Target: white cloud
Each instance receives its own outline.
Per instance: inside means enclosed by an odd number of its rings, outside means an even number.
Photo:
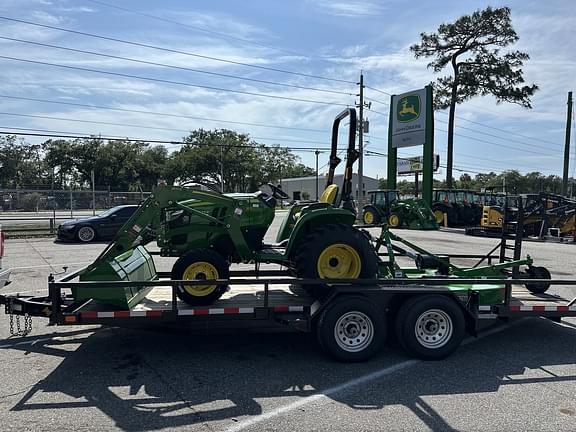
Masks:
[[[384,9],[383,5],[365,0],[336,1],[330,0],[308,0],[317,10],[327,14],[345,17],[362,17],[368,15],[379,15]]]

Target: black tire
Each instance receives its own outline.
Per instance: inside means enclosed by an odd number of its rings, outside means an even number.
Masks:
[[[396,335],[401,346],[411,355],[426,360],[438,360],[446,357],[456,350],[461,343],[466,333],[464,314],[454,300],[440,295],[424,295],[410,298],[399,309],[396,320]]]
[[[379,213],[372,208],[366,208],[363,210],[363,214],[362,219],[364,223],[365,224],[369,225],[370,224],[379,224],[381,221],[381,217]],[[368,222],[367,219],[367,215],[369,214],[373,215],[372,216],[372,222]]]
[[[378,268],[378,257],[367,237],[360,231],[348,225],[340,224],[330,224],[315,228],[311,233],[304,238],[296,251],[294,258],[296,274],[299,278],[312,279],[363,279],[376,277]],[[339,256],[333,257],[329,256],[330,251],[341,252],[336,245],[342,245],[343,258],[350,255],[352,259],[356,258],[352,251],[356,253],[357,257],[356,262],[346,269],[340,267]],[[325,285],[311,285],[305,287],[311,295],[317,298],[327,295],[331,289]],[[319,273],[319,266],[325,269]]]
[[[400,228],[403,224],[404,223],[403,218],[401,214],[397,212],[392,212],[388,217],[388,226],[391,228]]]
[[[373,303],[362,297],[343,297],[336,300],[323,311],[316,327],[316,335],[321,348],[329,355],[337,360],[345,362],[357,362],[366,360],[373,356],[380,348],[386,337],[386,325],[383,312]]]
[[[221,255],[210,249],[196,249],[180,257],[175,263],[172,269],[171,278],[175,280],[229,279],[229,264]],[[183,284],[176,287],[178,297],[187,304],[194,306],[211,304],[222,296],[228,290],[228,285],[187,286]]]
[[[88,243],[94,241],[96,238],[96,232],[94,228],[90,226],[86,225],[78,227],[78,228],[76,232],[76,238],[79,242]]]
[[[529,278],[534,279],[551,279],[551,275],[549,271],[544,267],[536,267],[530,266],[527,271]],[[543,282],[545,283],[528,283],[524,286],[531,292],[535,294],[542,294],[546,292],[550,286],[550,283]]]

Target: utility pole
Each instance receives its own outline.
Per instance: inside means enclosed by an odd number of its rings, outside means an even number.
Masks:
[[[315,151],[316,161],[316,201],[319,201],[319,157],[320,151],[318,150]]]
[[[220,165],[221,185],[221,193],[224,193],[224,166],[223,151],[223,147],[221,144],[220,149]]]
[[[360,209],[363,205],[364,192],[363,189],[363,141],[364,119],[363,115],[364,103],[364,80],[362,71],[361,71],[359,84],[360,88],[359,93],[359,146],[358,173],[358,206]]]
[[[568,104],[567,112],[566,135],[565,141],[564,158],[563,176],[562,191],[562,195],[567,196],[568,192],[569,161],[570,154],[571,128],[572,106],[573,103],[572,98],[572,91],[568,92],[568,97],[567,106]]]

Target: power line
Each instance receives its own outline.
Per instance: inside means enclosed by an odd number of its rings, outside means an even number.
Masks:
[[[499,139],[517,143],[528,147],[541,148],[541,146],[538,146],[533,144],[529,144],[522,141],[516,140],[509,138],[496,135],[485,132],[478,131],[474,129],[469,128],[462,126],[457,126],[459,130],[460,129],[468,130],[473,132],[492,137]],[[441,123],[448,124],[448,123],[449,122],[438,119],[436,119],[436,121]],[[561,144],[555,143],[549,143],[559,146],[561,146]]]
[[[112,8],[126,12],[135,14],[160,21],[181,26],[182,27],[187,28],[214,35],[222,38],[227,39],[271,49],[281,52],[304,57],[308,57],[310,56],[289,50],[288,50],[250,40],[210,30],[209,29],[191,25],[169,19],[127,8],[95,0],[84,0],[96,4]]]
[[[474,124],[487,128],[497,130],[505,133],[509,135],[514,135],[523,138],[541,142],[549,144],[558,145],[560,144],[554,142],[541,139],[513,132],[503,129],[488,125],[459,116],[455,116],[455,118],[461,120]],[[393,95],[389,93],[370,86],[366,86],[364,87],[386,95],[393,96]],[[445,115],[449,115],[449,114],[441,110],[436,109],[435,112]],[[472,107],[481,108],[471,104]],[[494,112],[490,110],[485,110],[489,112],[494,113]],[[383,103],[381,102],[375,101],[378,103]],[[482,133],[481,131],[477,133]]]
[[[541,142],[549,144],[558,145],[560,144],[554,142],[545,140],[538,138],[532,137],[503,129],[488,125],[459,116],[455,116],[455,118],[461,120],[474,124],[487,128],[503,132],[509,135],[517,136],[523,138]],[[435,112],[448,116],[449,114],[443,111],[439,110],[435,110]],[[481,133],[483,132],[478,132]]]
[[[227,120],[192,116],[177,114],[173,114],[151,111],[112,107],[108,106],[84,104],[78,103],[58,101],[34,98],[16,96],[0,94],[0,98],[6,98],[11,99],[45,103],[80,107],[85,108],[105,110],[134,113],[186,119],[225,123],[250,126],[270,128],[302,131],[318,133],[328,133],[328,130],[304,128],[276,125],[269,125],[258,123],[244,122]]]
[[[335,94],[350,96],[354,96],[354,94],[347,92],[325,89],[321,89],[312,87],[283,83],[239,76],[238,75],[226,74],[172,65],[161,63],[142,60],[126,57],[107,54],[68,47],[38,42],[15,38],[0,36],[0,39],[33,45],[92,55],[101,57],[121,60],[136,63],[162,67],[213,76],[236,79],[264,84],[314,91]]]
[[[96,73],[126,78],[142,80],[162,83],[210,90],[227,92],[245,95],[270,98],[275,99],[317,104],[348,107],[350,104],[339,103],[297,98],[244,91],[228,89],[218,87],[194,84],[189,83],[135,75],[116,72],[106,71],[96,69],[65,65],[54,63],[24,59],[7,56],[0,56],[1,59],[5,59],[15,61],[54,67],[73,70]]]
[[[148,126],[135,124],[88,120],[40,115],[26,114],[6,112],[0,112],[0,115],[51,120],[72,122],[77,123],[84,123],[91,124],[115,126],[139,128],[143,129],[185,133],[190,133],[190,129],[181,129],[162,127]],[[260,137],[252,136],[253,139],[271,140],[278,141],[303,143],[318,144],[325,144],[325,142],[319,141],[301,140],[286,138],[282,138]]]
[[[282,73],[322,80],[352,84],[356,85],[356,82],[334,78],[292,71],[258,65],[251,64],[209,56],[179,50],[126,40],[100,35],[43,24],[33,22],[4,16],[0,16],[0,19],[59,31],[120,43],[146,48],[190,56],[220,62],[241,66]]]
[[[369,86],[365,85],[365,88],[370,89],[379,93],[384,94],[390,96],[392,96],[392,94],[382,90]]]
[[[0,135],[10,135],[27,136],[53,138],[75,139],[94,140],[92,139],[109,140],[121,140],[127,142],[139,142],[153,144],[184,145],[193,143],[182,141],[132,138],[119,138],[115,136],[65,133],[42,133],[20,132],[16,133],[0,130]],[[328,151],[330,147],[317,147],[313,148],[307,147],[301,147],[257,144],[241,145],[207,144],[200,144],[207,147],[257,148],[272,149],[279,148],[292,151],[313,152],[317,150]],[[22,130],[25,128],[18,128],[6,127],[6,129],[15,129]],[[25,129],[34,131],[36,129]]]

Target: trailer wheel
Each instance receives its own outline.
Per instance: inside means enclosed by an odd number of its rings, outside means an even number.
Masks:
[[[373,356],[380,348],[386,336],[386,326],[383,312],[373,303],[363,297],[343,297],[338,299],[322,313],[316,327],[316,333],[320,345],[325,352],[337,360],[347,362],[357,362],[366,360]]]
[[[440,295],[428,295],[424,296],[417,296],[410,299],[401,307],[397,314],[396,331],[399,342],[406,351],[416,357],[427,360],[433,360],[445,358],[457,349],[465,335],[465,319],[461,310],[453,300]]]
[[[86,226],[81,226],[76,233],[76,237],[80,242],[84,242],[87,243],[93,241],[96,237],[96,233],[93,227],[85,225]]]
[[[549,271],[544,267],[538,267],[530,266],[527,271],[529,278],[534,279],[551,279],[551,275]],[[541,294],[547,291],[550,286],[550,283],[542,282],[544,283],[529,283],[525,284],[526,288],[531,292],[535,294]]]
[[[349,225],[339,224],[330,224],[315,228],[311,233],[303,239],[295,254],[295,268],[298,277],[306,279],[344,279],[375,278],[378,270],[377,263],[378,258],[369,241],[363,233]],[[327,294],[330,290],[329,286],[323,285],[310,285],[305,287],[313,297],[321,297]]]
[[[174,280],[202,280],[225,279],[229,279],[229,266],[227,262],[221,255],[214,251],[209,249],[198,249],[187,253],[179,258],[174,265],[172,270],[171,277]],[[221,297],[228,290],[228,285],[189,285],[184,284],[176,286],[178,298],[190,305],[207,305],[212,303]]]

